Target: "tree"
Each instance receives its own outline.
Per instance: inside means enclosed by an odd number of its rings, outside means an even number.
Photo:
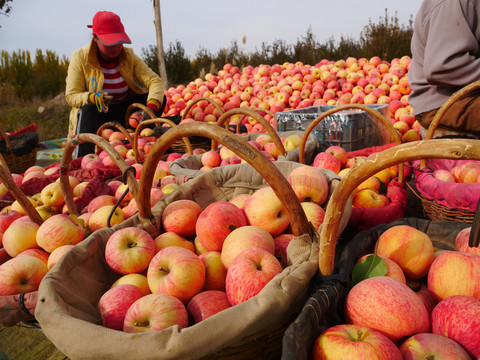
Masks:
[[[160,1],[158,0],[154,0],[155,25],[156,33],[157,49],[157,53],[159,68],[159,74],[163,79],[165,83],[166,88],[168,88],[168,80],[164,56],[164,49],[163,44],[162,29],[161,20]]]
[[[0,14],[6,16],[8,16],[12,9],[11,5],[9,3],[13,2],[13,0],[0,0]],[[1,24],[0,26],[1,28]]]

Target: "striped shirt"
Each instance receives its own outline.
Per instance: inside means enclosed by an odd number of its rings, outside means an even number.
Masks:
[[[111,104],[120,103],[126,100],[129,88],[127,84],[121,75],[119,71],[119,64],[118,59],[115,61],[107,62],[100,57],[98,58],[101,69],[104,74],[104,81],[103,90],[113,96],[113,98],[110,102]]]

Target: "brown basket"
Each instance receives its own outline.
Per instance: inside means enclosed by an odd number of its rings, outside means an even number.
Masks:
[[[122,133],[132,148],[133,150],[134,148],[134,141],[129,131],[123,126],[120,123],[111,121],[113,122],[108,122],[101,125],[97,131],[96,134],[100,136],[101,136],[102,131],[107,128],[112,128]],[[99,149],[98,150],[98,146],[96,146],[96,150],[95,153],[97,153]]]
[[[418,197],[421,201],[426,217],[435,221],[462,221],[468,223],[473,223],[475,213],[465,209],[451,208],[439,203],[434,199],[429,199],[424,196],[413,186],[407,183],[408,186],[414,195]],[[445,113],[455,102],[469,93],[480,88],[480,81],[476,81],[464,87],[456,92],[439,108],[427,130],[424,140],[428,140],[432,139],[437,128],[441,120]],[[420,170],[426,167],[426,159],[420,159]]]
[[[144,111],[144,112],[148,114],[151,119],[156,118],[156,117],[152,110],[144,105],[140,103],[132,103],[127,109],[125,113],[124,123],[124,127],[128,129],[129,123],[129,119],[130,115],[134,112],[135,109],[139,109]]]
[[[330,275],[333,271],[335,255],[335,248],[339,232],[339,216],[343,213],[348,197],[360,183],[381,170],[397,164],[423,159],[480,159],[480,140],[462,139],[461,143],[455,139],[432,139],[405,143],[393,147],[372,155],[371,161],[367,161],[354,166],[346,175],[340,183],[335,189],[328,203],[325,215],[325,221],[320,233],[319,271],[321,275]]]
[[[21,155],[16,155],[13,150],[10,140],[5,131],[5,126],[3,122],[4,121],[0,121],[0,134],[5,141],[6,146],[9,152],[0,154],[3,156],[4,162],[8,167],[8,170],[12,173],[21,174],[25,172],[28,168],[36,164],[37,158],[37,146],[33,147],[28,153]]]

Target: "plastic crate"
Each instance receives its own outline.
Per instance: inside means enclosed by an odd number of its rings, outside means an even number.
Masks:
[[[330,115],[326,117],[316,125],[312,132],[319,139],[320,147],[323,150],[330,146],[337,145],[342,147],[347,151],[353,151],[373,146],[384,145],[391,142],[391,134],[387,128],[374,116],[365,111],[358,109],[346,109]],[[326,105],[324,106],[315,106],[294,110],[277,113],[275,114],[278,126],[278,131],[306,130],[311,123],[324,112],[336,107],[336,105],[330,106]],[[378,111],[388,119],[390,117],[388,104],[383,105],[367,105],[371,108]]]

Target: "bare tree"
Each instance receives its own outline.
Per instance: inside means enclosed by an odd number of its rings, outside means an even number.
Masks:
[[[164,51],[162,33],[161,17],[160,4],[160,0],[154,0],[155,26],[156,32],[157,48],[157,52],[159,71],[160,76],[164,79],[165,85],[168,89],[168,80],[165,63]]]

